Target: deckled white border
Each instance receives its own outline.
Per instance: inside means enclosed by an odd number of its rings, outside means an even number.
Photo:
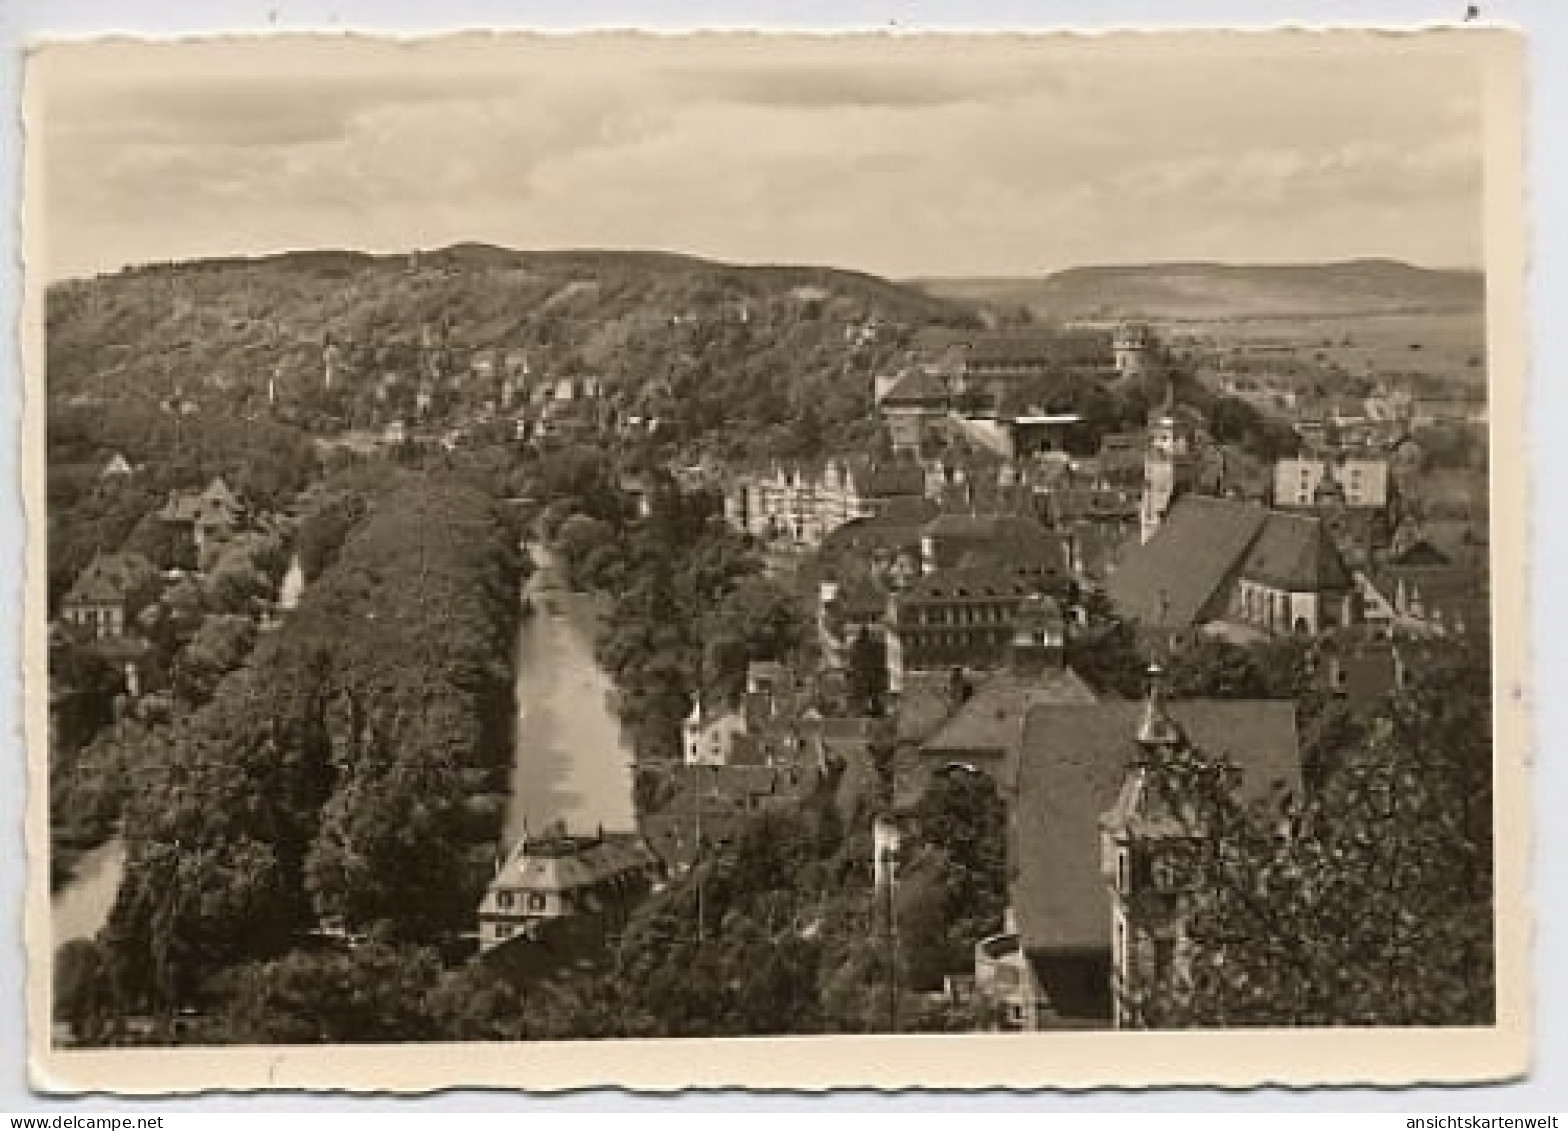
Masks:
[[[607,1081],[606,1065],[616,1065],[616,1082],[640,1087],[709,1086],[743,1082],[754,1087],[819,1087],[851,1081],[881,1086],[950,1087],[985,1082],[1028,1086],[1045,1082],[1039,1062],[1049,1062],[1051,1082],[1081,1087],[1110,1082],[1106,1067],[1133,1067],[1137,1084],[1192,1081],[1194,1065],[1213,1083],[1235,1084],[1308,1078],[1350,1080],[1468,1079],[1505,1073],[1523,1063],[1517,1029],[1504,1044],[1414,1033],[1245,1034],[1239,1050],[1232,1034],[1075,1035],[1071,1051],[1060,1034],[1037,1038],[1001,1037],[848,1038],[751,1041],[527,1045],[528,1060],[544,1071],[526,1073],[534,1086],[577,1087]],[[336,1050],[254,1050],[75,1053],[48,1057],[43,1071],[140,1091],[142,1086],[211,1087],[206,1068],[221,1064],[225,1086],[389,1087],[424,1089],[462,1083],[520,1084],[515,1067],[523,1049],[465,1045]],[[1522,291],[1508,286],[1489,238],[1490,326],[1495,372],[1523,373]],[[1523,483],[1508,485],[1504,463],[1494,463],[1494,554],[1518,570],[1523,561]],[[1491,406],[1496,449],[1501,454],[1521,451],[1523,384],[1516,379],[1511,390],[1494,386]],[[1525,738],[1524,702],[1506,694],[1499,696],[1499,752],[1510,742],[1504,715],[1518,716],[1512,738]],[[1506,631],[1508,623],[1524,625],[1523,583],[1500,595],[1516,598],[1517,609],[1497,609],[1501,639],[1523,642]],[[1260,1074],[1242,1051],[1279,1056],[1279,1072]],[[1522,670],[1507,671],[1506,657],[1500,656],[1499,683],[1523,689]],[[43,698],[28,690],[29,715],[42,715]],[[31,597],[42,591],[40,568],[28,580]],[[42,633],[29,634],[30,658],[37,656]],[[42,918],[47,933],[47,891],[42,916],[34,915],[29,934]],[[1500,559],[1494,572],[1500,584],[1509,574]],[[1503,805],[1511,783],[1498,782]],[[1504,199],[1489,190],[1489,209]],[[487,1064],[493,1051],[506,1064]],[[1434,1060],[1434,1039],[1445,1046]],[[100,1077],[97,1061],[111,1060]],[[838,1075],[811,1075],[820,1067]],[[1519,276],[1517,245],[1512,273]],[[1124,1070],[1114,1080],[1132,1083]],[[1513,534],[1515,554],[1505,555]]]

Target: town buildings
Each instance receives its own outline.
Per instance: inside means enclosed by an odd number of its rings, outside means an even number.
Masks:
[[[1360,620],[1355,582],[1321,518],[1287,513],[1252,503],[1190,495],[1180,500],[1149,542],[1130,551],[1107,582],[1106,591],[1119,613],[1146,631],[1175,643],[1198,630],[1240,629],[1253,638],[1270,635],[1315,634]]]
[[[1201,418],[1193,411],[1175,402],[1174,385],[1168,385],[1166,399],[1160,408],[1151,412],[1144,456],[1144,485],[1140,513],[1140,538],[1146,544],[1165,520],[1176,500],[1196,489],[1203,464],[1203,438],[1201,434]]]
[[[1178,779],[1161,773],[1161,762],[1179,755],[1190,739],[1207,755],[1228,754],[1241,772],[1240,790],[1243,801],[1269,804],[1283,818],[1285,803],[1301,792],[1301,771],[1292,703],[1183,703],[1174,716],[1165,703],[1161,673],[1153,669],[1149,696],[1137,731],[1135,752],[1124,770],[1116,800],[1100,819],[1100,877],[1110,897],[1110,997],[1112,1021],[1116,1028],[1144,1027],[1149,1011],[1182,975],[1190,903],[1201,881],[1196,865],[1202,841],[1215,832],[1205,827],[1197,799],[1182,795]],[[1050,950],[1041,959],[1048,984],[1054,973]]]
[[[1165,703],[1157,673],[1146,702],[1047,703],[1031,706],[1024,719],[1013,782],[1004,782],[1010,809],[1011,912],[1005,932],[977,943],[976,989],[997,1008],[1001,1027],[1026,1030],[1128,1024],[1144,987],[1177,953],[1182,927],[1179,885],[1163,861],[1179,852],[1186,838],[1204,833],[1162,820],[1168,800],[1150,791],[1151,762],[1182,741],[1230,758],[1239,769],[1244,798],[1281,802],[1300,788],[1299,755],[1292,702],[1190,700]]]
[[[715,710],[706,709],[700,697],[691,713],[682,723],[683,760],[687,766],[721,766],[730,763],[737,741],[747,734],[747,722],[745,716],[734,708]]]
[[[1470,563],[1458,561],[1426,539],[1419,539],[1374,569],[1358,576],[1359,592],[1366,622],[1392,636],[1438,637],[1487,633],[1490,627],[1490,600],[1485,571]]]
[[[1356,570],[1369,569],[1381,552],[1387,548],[1397,517],[1389,460],[1367,456],[1354,458],[1335,453],[1320,459],[1299,458],[1277,461],[1273,486],[1274,506],[1284,510],[1321,517],[1346,563]]]
[[[508,854],[488,886],[479,909],[479,944],[481,954],[515,940],[537,938],[548,923],[574,918],[604,941],[616,934],[662,872],[657,861],[638,836],[631,834],[572,835],[558,829],[540,837],[524,837]]]
[[[948,378],[937,366],[922,365],[912,367],[892,376],[878,378],[874,394],[875,406],[887,431],[893,450],[898,453],[918,456],[938,431],[937,424],[947,418],[952,405],[952,396]]]
[[[199,559],[210,546],[226,540],[241,528],[247,517],[247,509],[240,498],[221,477],[216,477],[201,491],[175,491],[158,514],[158,518],[173,528],[194,550]]]
[[[762,540],[788,542],[802,548],[816,548],[831,531],[856,519],[873,517],[899,500],[920,499],[925,493],[924,475],[918,463],[908,460],[834,459],[818,467],[779,464],[762,471],[736,475],[725,493],[725,516],[732,527]]]
[[[59,614],[62,621],[79,629],[95,640],[110,640],[124,637],[132,631],[136,615],[156,599],[161,584],[159,572],[147,558],[133,551],[97,555],[81,573],[61,600]]]
[[[1391,503],[1391,483],[1388,460],[1369,457],[1330,457],[1324,458],[1292,458],[1279,460],[1275,465],[1273,503],[1282,508],[1310,508],[1329,497],[1339,498],[1351,508],[1385,509]]]

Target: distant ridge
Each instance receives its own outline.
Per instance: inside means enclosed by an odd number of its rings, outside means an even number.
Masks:
[[[934,296],[993,305],[1025,306],[1041,318],[1141,317],[1174,320],[1461,312],[1481,310],[1485,300],[1484,276],[1480,271],[1422,268],[1391,259],[1371,258],[1322,264],[1241,265],[1199,261],[1069,268],[1040,278],[924,279],[912,283]]]

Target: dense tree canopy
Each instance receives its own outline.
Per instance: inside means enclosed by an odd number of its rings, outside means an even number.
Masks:
[[[237,962],[270,960],[290,949],[300,932],[322,917],[412,940],[434,940],[468,922],[484,877],[470,849],[482,845],[486,858],[497,829],[472,826],[467,770],[503,775],[510,758],[511,640],[516,622],[518,571],[516,532],[487,496],[466,487],[419,476],[385,497],[345,544],[335,564],[304,594],[299,614],[265,639],[250,663],[222,680],[207,705],[175,722],[137,771],[139,785],[125,813],[127,871],[105,938],[118,985],[127,1002],[180,1003],[207,992],[208,977]]]
[[[1236,800],[1227,767],[1198,750],[1182,749],[1156,765],[1158,788],[1183,800],[1202,849],[1193,872],[1188,954],[1145,1004],[1142,1021],[1151,1025],[1488,1025],[1495,1015],[1490,675],[1484,648],[1461,650],[1422,671],[1412,688],[1392,698],[1389,715],[1360,746],[1346,752],[1319,790],[1290,815],[1290,831],[1282,833],[1279,814],[1246,809]]]

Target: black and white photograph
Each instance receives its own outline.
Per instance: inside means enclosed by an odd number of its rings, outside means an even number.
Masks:
[[[993,35],[463,35],[422,39],[305,35],[39,44],[27,62],[28,471],[31,1043],[35,1081],[61,1090],[262,1087],[542,1086],[552,1063],[574,1082],[726,1083],[1387,1082],[1499,1079],[1527,1064],[1527,766],[1519,39],[1492,29]]]

